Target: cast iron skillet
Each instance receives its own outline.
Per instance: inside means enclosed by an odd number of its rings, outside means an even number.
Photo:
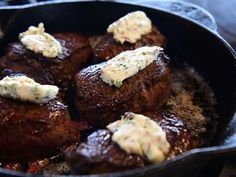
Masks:
[[[40,22],[44,22],[47,29],[50,33],[57,32],[78,32],[89,35],[103,34],[110,23],[129,12],[137,10],[141,10],[145,11],[155,25],[159,27],[161,31],[168,39],[167,53],[172,60],[178,60],[178,62],[186,62],[194,66],[197,70],[206,80],[214,92],[217,103],[216,108],[219,118],[215,120],[216,126],[216,132],[210,142],[211,146],[204,148],[194,149],[175,158],[175,159],[158,164],[151,165],[146,167],[127,171],[104,175],[106,176],[158,176],[163,177],[170,176],[174,177],[181,176],[194,176],[211,158],[231,156],[236,154],[236,143],[227,143],[229,136],[227,136],[226,131],[236,112],[236,55],[232,48],[218,35],[214,32],[198,24],[184,18],[159,9],[122,3],[108,2],[90,2],[72,2],[50,3],[43,3],[35,5],[29,5],[10,9],[2,8],[0,11],[0,17],[4,17],[3,20],[9,18],[14,13],[8,23],[2,21],[4,32],[4,36],[0,43],[0,53],[2,56],[4,46],[11,41],[17,40],[18,33],[24,31],[29,25],[36,25]],[[25,176],[21,173],[0,169],[0,175],[5,176]],[[101,177],[102,175],[93,175]]]

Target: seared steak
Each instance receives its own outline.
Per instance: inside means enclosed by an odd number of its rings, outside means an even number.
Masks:
[[[149,34],[142,36],[142,38],[135,43],[133,44],[126,42],[123,44],[122,44],[118,42],[113,38],[113,34],[109,33],[107,33],[103,36],[99,42],[93,50],[94,55],[94,59],[95,63],[99,63],[110,59],[122,52],[128,50],[133,50],[140,47],[147,46],[156,46],[165,47],[167,42],[166,38],[162,35],[158,29],[153,25],[152,30]]]
[[[191,139],[192,141],[191,135],[187,127],[181,119],[177,117],[173,114],[167,112],[163,113],[145,112],[144,115],[151,118],[152,119],[158,123],[166,133],[168,142],[169,142],[171,147],[168,157],[167,156],[168,159],[187,151],[191,149],[192,148],[192,144]]]
[[[1,75],[0,77],[3,77],[17,74],[25,75],[28,77],[32,78],[32,79],[41,84],[46,84],[55,85],[54,79],[50,73],[44,70],[40,70],[21,64],[19,64],[15,62],[13,62],[6,57],[2,57],[1,59],[0,57],[0,64],[2,68]]]
[[[80,136],[78,127],[77,127],[76,123],[72,122],[66,106],[61,103],[58,99],[51,100],[48,104],[37,104],[25,102],[8,98],[0,97],[0,153],[0,159],[6,161],[22,161],[35,160],[46,157],[49,155],[53,155],[58,152],[58,148],[62,147],[66,145],[70,145],[78,141]]]
[[[111,140],[112,134],[109,130],[98,130],[88,136],[87,141],[81,144],[77,148],[66,151],[66,157],[75,173],[82,174],[91,174],[113,172],[118,171],[122,171],[135,168],[141,167],[150,163],[142,157],[134,154],[128,154],[123,150],[119,147],[120,146]],[[162,128],[166,133],[168,142],[170,143],[171,148],[167,159],[173,156],[183,153],[191,148],[191,139],[190,134],[186,127],[181,120],[177,118],[172,114],[166,113],[162,114],[148,112],[143,115],[148,116],[157,122]]]
[[[59,148],[79,141],[80,135],[79,131],[80,127],[78,124],[72,121],[66,106],[62,103],[60,99],[56,98],[50,101],[46,104],[38,104],[7,98],[0,96],[0,153],[0,160],[11,162],[17,162],[22,161],[26,162],[30,160],[37,160],[58,153]],[[0,79],[6,76],[14,77],[15,76],[24,75],[23,73],[19,73],[5,68],[0,74]],[[46,75],[35,75],[34,79],[43,83],[48,82],[45,79]]]
[[[91,48],[89,42],[87,38],[78,34],[72,33],[60,33],[53,35],[62,45],[62,53],[58,57],[52,58],[47,58],[40,54],[37,54],[32,51],[27,49],[22,43],[16,42],[9,44],[6,50],[6,56],[0,59],[0,67],[3,69],[11,69],[14,71],[23,73],[27,75],[38,75],[36,74],[44,75],[48,75],[52,78],[56,85],[57,85],[62,89],[67,89],[75,73],[77,72],[88,64],[89,58],[91,54]]]
[[[132,154],[128,154],[120,148],[118,144],[114,143],[111,139],[112,135],[110,131],[106,130],[98,130],[93,133],[89,135],[86,142],[81,144],[75,149],[66,151],[66,160],[69,161],[72,170],[79,174],[94,174],[110,172],[119,171],[140,167],[146,165],[147,163],[143,158],[137,155]]]
[[[80,71],[75,77],[76,92],[75,99],[76,107],[81,117],[88,121],[94,126],[100,128],[105,127],[109,123],[117,120],[117,115],[121,115],[128,111],[138,113],[150,110],[155,110],[159,108],[166,102],[169,95],[170,89],[170,70],[168,66],[169,61],[163,53],[161,53],[159,59],[155,61],[144,69],[140,71],[133,76],[125,80],[120,88],[116,88],[115,86],[110,86],[101,80],[100,76],[101,74],[101,68],[105,66],[105,62],[95,65],[90,66]]]

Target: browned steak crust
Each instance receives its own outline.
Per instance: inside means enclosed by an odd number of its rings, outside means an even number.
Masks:
[[[171,158],[173,157],[189,150],[192,148],[192,141],[191,135],[187,127],[181,119],[177,117],[173,114],[167,112],[163,113],[146,112],[143,114],[149,117],[158,123],[166,133],[168,142],[170,143],[171,148],[169,154],[167,158]]]
[[[71,151],[66,151],[66,157],[75,173],[84,174],[91,174],[113,172],[126,170],[144,166],[145,165],[149,164],[145,159],[137,155],[132,154],[128,154],[120,148],[118,144],[114,143],[111,139],[112,135],[110,131],[106,130],[98,130],[88,136],[87,141],[81,144],[75,149]],[[166,133],[167,139],[171,146],[171,147],[168,159],[174,155],[177,155],[190,149],[191,147],[191,139],[190,134],[186,127],[180,119],[176,118],[173,114],[165,113],[153,113],[149,112],[144,114],[154,119],[163,129]]]
[[[135,168],[144,166],[148,163],[141,157],[137,155],[133,154],[128,154],[120,148],[118,144],[114,143],[111,139],[112,135],[110,131],[106,130],[98,130],[93,133],[87,137],[87,141],[79,145],[76,149],[72,150],[66,152],[66,160],[69,161],[70,165],[75,173],[82,174],[94,174],[112,172],[118,171],[122,171]]]
[[[64,146],[70,145],[78,141],[80,136],[78,124],[72,121],[67,108],[58,98],[53,100],[46,104],[37,104],[15,100],[13,99],[0,97],[0,153],[0,159],[4,161],[22,161],[37,160],[58,153],[58,149]],[[87,64],[91,53],[90,45],[87,38],[78,34],[68,33],[61,33],[53,35],[61,44],[63,48],[62,54],[55,58],[48,58],[44,57],[40,54],[35,54],[34,52],[27,49],[19,42],[12,43],[7,47],[5,56],[0,59],[1,78],[7,76],[22,75],[22,74],[32,78],[37,82],[44,84],[53,84],[57,85],[62,89],[67,89],[75,73]]]
[[[152,30],[149,34],[142,36],[142,38],[135,43],[133,44],[126,42],[123,44],[120,43],[116,41],[111,33],[106,33],[102,38],[100,41],[93,50],[94,56],[94,62],[97,63],[108,60],[112,58],[122,52],[128,50],[133,50],[140,47],[145,46],[156,46],[165,47],[167,42],[166,38],[162,35],[158,29],[153,25]]]
[[[91,48],[89,42],[87,38],[81,35],[73,33],[60,33],[53,35],[62,45],[62,53],[58,57],[52,58],[47,58],[40,54],[37,54],[32,51],[28,50],[22,43],[16,42],[9,44],[6,50],[6,56],[0,59],[0,67],[3,69],[11,69],[16,72],[20,72],[25,74],[29,76],[41,75],[46,77],[48,76],[52,78],[50,83],[54,83],[62,89],[67,89],[75,73],[87,65],[91,54]]]
[[[160,108],[167,100],[170,90],[170,77],[171,73],[168,67],[168,60],[163,53],[162,53],[157,61],[155,61],[144,69],[140,71],[132,77],[125,80],[120,88],[116,88],[115,86],[110,86],[101,80],[100,76],[101,72],[101,68],[105,65],[105,62],[97,65],[90,66],[80,71],[75,77],[76,93],[75,97],[76,107],[81,116],[82,117],[94,126],[100,128],[105,127],[109,123],[117,120],[117,115],[121,115],[128,111],[135,112],[137,113]]]
[[[33,79],[37,82],[41,84],[47,84],[54,85],[56,84],[51,74],[48,72],[44,70],[35,69],[35,68],[21,64],[15,62],[10,60],[6,57],[2,57],[1,59],[0,57],[0,66],[2,70],[1,72],[1,76],[2,78],[9,75],[20,74],[24,75]]]
[[[6,161],[22,161],[35,160],[46,157],[49,155],[53,155],[58,152],[58,148],[66,145],[70,145],[73,143],[78,141],[80,136],[76,123],[72,122],[66,106],[56,99],[52,100],[46,104],[40,104],[42,105],[26,102],[19,101],[13,99],[0,97],[0,153],[0,159]]]

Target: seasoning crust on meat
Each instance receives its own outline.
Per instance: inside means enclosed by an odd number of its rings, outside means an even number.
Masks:
[[[81,144],[75,149],[71,151],[66,151],[66,157],[74,171],[79,174],[88,174],[105,173],[118,171],[122,171],[135,168],[142,167],[151,163],[142,157],[135,154],[128,154],[123,150],[119,146],[119,145],[112,141],[112,133],[108,130],[98,130],[88,136],[85,142]],[[158,123],[166,133],[167,139],[171,146],[169,154],[167,158],[168,159],[176,155],[183,153],[191,148],[191,136],[184,123],[178,118],[174,115],[169,113],[158,113],[148,112],[143,114],[148,116]]]
[[[149,65],[144,69],[140,71],[133,76],[125,80],[120,88],[117,88],[104,83],[100,77],[101,73],[101,68],[105,66],[105,62],[100,64],[90,66],[84,69],[78,73],[75,77],[76,92],[75,99],[76,106],[79,113],[81,117],[85,119],[94,126],[99,128],[104,127],[108,124],[116,120],[117,120],[117,115],[121,115],[128,111],[138,113],[145,111],[156,109],[160,108],[166,101],[169,95],[170,89],[170,77],[171,73],[168,66],[169,60],[164,54],[161,54],[160,58]]]
[[[58,33],[53,35],[60,43],[62,46],[62,53],[57,57],[53,58],[49,58],[45,57],[41,54],[38,54],[26,48],[22,43],[18,42],[10,43],[6,49],[6,55],[0,59],[0,67],[3,69],[11,69],[16,72],[20,72],[29,75],[36,75],[41,72],[43,73],[39,75],[48,75],[52,81],[50,81],[54,83],[59,86],[62,90],[67,88],[71,85],[71,80],[76,72],[77,72],[88,64],[91,53],[91,48],[89,42],[87,38],[81,35],[74,33]]]
[[[57,154],[59,148],[77,142],[79,139],[80,135],[79,131],[76,126],[76,123],[72,122],[71,118],[65,105],[61,103],[59,99],[54,99],[50,101],[46,104],[36,104],[8,98],[0,97],[0,108],[1,106],[0,115],[0,153],[1,151],[0,158],[2,160],[11,161],[15,162],[20,161],[26,162],[30,160],[35,160]]]
[[[167,42],[167,40],[161,33],[155,25],[152,25],[152,29],[151,32],[143,36],[142,37],[142,38],[135,43],[133,44],[126,42],[123,44],[120,43],[116,41],[111,33],[106,33],[101,39],[98,43],[93,50],[94,56],[94,61],[95,63],[99,63],[110,59],[122,52],[128,50],[133,50],[140,47],[147,46],[156,46],[165,47]]]
[[[5,50],[5,55],[0,58],[0,92],[0,162],[4,164],[21,164],[22,170],[29,172],[28,168],[31,164],[42,163],[41,159],[46,159],[48,168],[52,168],[50,163],[63,160],[70,171],[69,173],[85,175],[117,172],[139,168],[156,163],[161,163],[195,147],[193,135],[176,112],[172,114],[165,104],[169,102],[169,97],[172,92],[170,61],[163,51],[167,44],[167,39],[142,11],[135,11],[128,14],[109,25],[106,33],[95,42],[80,34],[63,32],[51,35],[45,31],[44,24],[40,23],[38,27],[30,26],[28,30],[19,34],[19,41],[8,44]],[[37,172],[44,175],[43,165]]]
[[[87,65],[91,52],[90,45],[87,38],[81,35],[74,33],[58,33],[53,35],[62,47],[62,52],[56,57],[52,58],[48,58],[40,54],[26,48],[22,43],[18,42],[10,43],[6,49],[6,54],[0,59],[1,79],[7,76],[11,77],[26,76],[41,84],[52,85],[58,85],[60,88],[60,92],[55,99],[51,100],[47,103],[43,104],[37,104],[0,96],[0,134],[1,152],[0,159],[7,162],[26,162],[43,158],[55,155],[60,151],[59,149],[65,146],[68,146],[79,141],[80,135],[78,123],[72,121],[67,106],[63,104],[61,98],[64,98],[61,93],[65,93],[64,90],[71,86],[71,79],[77,71]]]

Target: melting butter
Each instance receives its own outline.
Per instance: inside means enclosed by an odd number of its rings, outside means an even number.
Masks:
[[[107,32],[112,33],[113,33],[114,39],[122,44],[126,41],[130,43],[135,43],[137,40],[141,39],[142,36],[147,34],[151,32],[152,28],[152,24],[151,21],[146,15],[143,11],[134,11],[136,12],[129,13],[123,17],[113,23],[108,27]]]
[[[114,85],[119,88],[124,80],[134,75],[139,72],[138,71],[142,70],[146,67],[153,62],[158,59],[158,55],[164,50],[162,48],[157,46],[149,47],[145,46],[137,49],[123,52],[111,59],[111,60],[107,61],[106,65],[102,68],[101,73],[101,79],[106,83],[110,85]]]
[[[146,158],[153,163],[159,163],[166,159],[170,149],[170,145],[166,138],[166,134],[159,125],[148,117],[140,114],[135,114],[130,112],[125,114],[123,118],[108,125],[107,127],[112,133],[113,131],[112,140],[115,142],[125,151],[130,154],[137,154]]]
[[[31,26],[29,27],[27,31],[24,32],[19,34],[19,38],[23,45],[25,45],[27,49],[34,51],[36,53],[40,53],[44,56],[49,58],[53,58],[58,56],[58,55],[62,53],[62,47],[60,43],[51,35],[45,32],[44,24],[42,23],[41,23],[37,26],[39,27]]]
[[[19,76],[11,77],[7,76],[0,80],[0,95],[6,97],[14,98],[15,99],[19,99],[23,101],[28,101],[36,103],[46,103],[51,100],[55,98],[57,94],[59,89],[57,86],[51,85],[42,85],[36,82],[32,79],[28,77],[24,76]]]

